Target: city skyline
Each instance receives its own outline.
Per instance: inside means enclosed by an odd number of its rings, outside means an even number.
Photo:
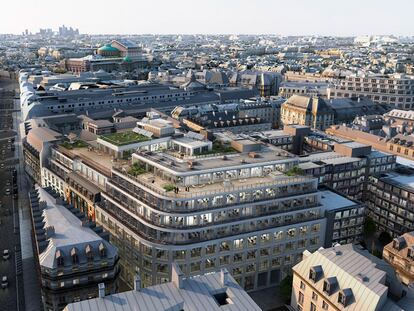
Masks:
[[[409,36],[413,35],[410,25],[410,14],[414,9],[414,2],[406,0],[397,0],[398,5],[390,6],[388,1],[360,1],[352,0],[342,4],[341,10],[333,9],[331,2],[324,0],[312,1],[297,0],[289,3],[264,0],[254,2],[245,0],[238,1],[232,0],[223,3],[217,0],[205,2],[184,0],[178,2],[160,1],[155,11],[153,4],[149,2],[119,1],[118,10],[108,10],[106,6],[99,6],[96,1],[82,2],[78,0],[71,1],[71,7],[83,6],[74,14],[59,14],[54,12],[56,5],[52,0],[43,1],[43,5],[30,7],[31,3],[26,0],[15,2],[9,2],[2,6],[8,14],[2,17],[0,24],[0,33],[20,34],[26,29],[34,33],[41,28],[57,29],[62,24],[78,27],[81,33],[100,34],[254,34],[299,35],[351,36],[366,35],[386,35]],[[20,21],[16,23],[17,15]],[[213,9],[214,15],[210,15]]]

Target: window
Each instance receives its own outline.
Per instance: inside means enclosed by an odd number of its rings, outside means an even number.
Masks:
[[[322,274],[322,268],[319,264],[319,266],[315,266],[310,269],[309,274],[309,280],[310,278],[313,282],[317,282]]]
[[[311,303],[310,311],[316,311],[316,307],[315,304]]]
[[[302,280],[300,283],[300,289],[305,290],[306,287],[304,282]]]
[[[302,305],[303,305],[304,300],[304,296],[302,292],[299,292],[298,303]]]
[[[317,301],[318,297],[318,296],[313,290],[312,295],[312,300]]]
[[[225,305],[229,303],[229,298],[226,292],[222,292],[224,293],[220,293],[213,295],[213,296],[216,302],[219,306],[221,306]]]
[[[99,245],[99,253],[102,259],[103,258],[107,256],[107,251],[105,245],[101,242]]]
[[[322,305],[322,309],[324,310],[328,310],[328,303],[327,305],[326,301],[323,301]]]
[[[338,297],[338,303],[342,304],[345,308],[347,305],[350,301],[353,295],[352,290],[351,291],[350,287],[339,292]]]

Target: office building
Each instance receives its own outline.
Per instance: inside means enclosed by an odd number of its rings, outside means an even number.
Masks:
[[[414,230],[414,212],[413,208],[414,200],[414,189],[413,185],[414,177],[414,171],[407,167],[397,167],[395,171],[383,174],[369,176],[368,195],[367,200],[368,214],[375,222],[379,231],[383,231],[388,232],[391,236],[396,237],[404,233]]]

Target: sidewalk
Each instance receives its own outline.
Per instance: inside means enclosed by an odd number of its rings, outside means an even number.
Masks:
[[[23,155],[21,139],[20,114],[15,112],[14,124],[15,128],[18,133],[18,139],[16,139],[16,150],[19,161],[19,164],[17,168],[18,176],[18,187],[19,191],[18,200],[18,205],[20,229],[21,255],[22,259],[23,282],[24,288],[25,310],[28,311],[38,311],[42,310],[40,288],[40,283],[38,279],[36,262],[34,256],[32,241],[32,231],[30,211],[28,197],[29,187],[26,175],[23,168]]]

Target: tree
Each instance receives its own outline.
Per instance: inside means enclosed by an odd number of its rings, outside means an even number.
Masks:
[[[384,246],[392,241],[392,239],[391,235],[387,232],[383,231],[384,232],[381,232],[378,238],[378,239],[383,246]]]
[[[292,291],[293,276],[292,275],[288,275],[281,281],[280,286],[280,293],[283,299],[286,303],[290,303],[290,302]]]
[[[371,218],[367,216],[365,220],[364,227],[364,235],[367,236],[372,236],[376,231],[376,227],[375,223]]]

